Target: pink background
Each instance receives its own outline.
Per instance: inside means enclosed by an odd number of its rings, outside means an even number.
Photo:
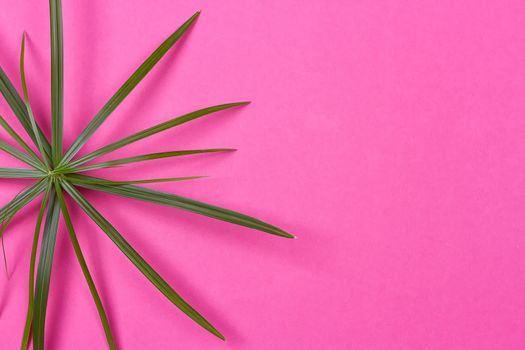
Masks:
[[[525,349],[525,234],[525,117],[525,3],[520,0],[260,1],[87,0],[64,2],[66,102],[66,144],[70,144],[101,106],[139,64],[172,31],[199,8],[204,11],[195,26],[107,122],[86,147],[87,151],[169,118],[207,105],[250,99],[253,105],[199,120],[124,149],[105,159],[148,152],[204,147],[236,147],[238,153],[189,157],[131,166],[101,173],[113,179],[169,176],[210,175],[206,180],[150,186],[229,207],[260,217],[299,236],[294,242],[157,205],[85,192],[92,202],[172,285],[228,337],[224,344],[202,330],[164,299],[79,209],[72,210],[79,236],[120,346],[130,349]],[[64,228],[59,232],[45,335],[48,349],[104,349],[105,341],[96,311]],[[47,1],[0,0],[0,63],[19,87],[17,67],[20,37],[24,28],[29,34],[27,65],[30,94],[39,120],[49,129],[49,30]],[[36,212],[35,204],[22,212],[5,237],[11,278],[0,272],[0,348],[18,349],[26,310],[28,262]],[[18,192],[28,181],[2,180],[0,186],[2,204]],[[13,116],[2,101],[0,112],[15,123]],[[18,164],[2,154],[2,166]]]

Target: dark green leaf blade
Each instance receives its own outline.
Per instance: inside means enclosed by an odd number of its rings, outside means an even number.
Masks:
[[[4,234],[7,228],[10,224],[12,220],[12,217],[10,217],[4,222],[3,223],[0,229],[0,238],[3,238],[3,234]]]
[[[8,203],[4,207],[0,209],[0,223],[5,221],[12,217],[21,209],[37,197],[41,192],[45,190],[46,186],[46,182],[41,180],[22,192],[16,196]]]
[[[200,10],[190,18],[161,44],[141,65],[119,89],[103,107],[97,114],[69,149],[64,156],[60,166],[65,164],[70,161],[93,134],[108,117],[129,94],[167,52],[191,26],[200,14]]]
[[[42,238],[36,283],[34,306],[33,335],[33,345],[35,350],[44,350],[45,322],[50,283],[52,265],[60,215],[60,205],[57,200],[55,192],[51,191],[48,210]]]
[[[148,264],[120,234],[73,186],[66,181],[62,181],[62,186],[78,204],[108,236],[141,272],[177,307],[201,326],[219,338],[224,339],[224,336],[185,301],[181,298],[163,278]]]
[[[29,155],[31,157],[43,167],[45,167],[44,163],[42,163],[42,162],[38,156],[30,147],[7,122],[1,115],[0,117],[0,124],[4,129]]]
[[[62,209],[62,214],[68,230],[75,253],[93,298],[102,323],[108,344],[110,349],[114,350],[116,347],[110,327],[108,319],[101,300],[89,270],[76,235],[64,197],[60,186],[58,182],[55,182],[55,190]]]
[[[63,120],[64,96],[63,57],[63,39],[62,16],[62,7],[61,0],[50,0],[51,47],[51,78],[52,134],[52,154],[53,164],[58,165],[62,156]]]
[[[39,169],[43,171],[46,171],[41,162],[32,158],[26,154],[20,151],[12,146],[1,140],[0,141],[0,149],[23,162],[37,169]]]
[[[296,237],[276,227],[257,219],[228,209],[222,208],[183,197],[167,193],[131,185],[115,186],[111,186],[77,181],[77,179],[86,181],[86,179],[98,179],[96,178],[75,174],[70,174],[69,178],[80,186],[91,189],[109,193],[121,196],[145,201],[162,205],[174,207],[216,219],[247,227],[286,238],[294,238]]]
[[[165,158],[182,156],[196,154],[212,153],[225,152],[231,152],[236,151],[236,149],[226,148],[218,148],[216,149],[185,150],[176,151],[164,152],[148,154],[125,158],[113,160],[110,161],[92,164],[75,168],[64,168],[62,173],[74,173],[87,171],[118,166],[133,163]]]
[[[21,350],[25,350],[28,348],[33,318],[34,304],[34,292],[35,268],[38,245],[41,227],[51,188],[51,182],[49,182],[42,201],[37,218],[37,219],[32,246],[30,262],[28,290],[29,288],[28,299],[28,307],[21,346]]]
[[[92,152],[69,164],[70,167],[78,166],[108,153],[114,151],[132,143],[177,126],[204,116],[213,113],[228,109],[245,105],[250,102],[238,102],[236,103],[230,103],[213,106],[198,110],[172,119],[149,128],[124,138]]]
[[[161,178],[154,179],[136,180],[114,181],[102,179],[82,179],[76,178],[76,182],[78,183],[97,184],[111,186],[118,186],[134,184],[145,184],[167,182],[174,182],[191,180],[203,178],[207,176],[190,176],[188,177]]]
[[[0,168],[0,178],[40,178],[45,176],[45,174],[38,170],[31,169],[15,168]]]
[[[0,92],[3,96],[26,131],[35,144],[37,144],[37,139],[33,131],[27,112],[26,108],[20,96],[7,76],[0,66]],[[50,145],[39,126],[37,126],[39,134],[44,141],[44,145],[47,154],[50,154]]]
[[[24,31],[22,38],[20,58],[20,72],[23,94],[24,98],[24,102],[33,133],[35,135],[36,141],[37,146],[42,156],[44,161],[45,167],[50,168],[50,160],[49,156],[46,152],[45,144],[38,130],[37,124],[29,101],[29,97],[25,73],[25,42],[26,36]],[[40,159],[37,157],[38,161]]]

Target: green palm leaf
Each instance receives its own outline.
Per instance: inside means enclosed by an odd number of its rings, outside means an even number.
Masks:
[[[131,157],[114,160],[78,167],[68,167],[61,170],[62,173],[75,173],[87,171],[118,166],[133,163],[146,161],[165,158],[182,156],[186,155],[223,152],[231,152],[236,151],[235,149],[223,148],[217,149],[188,150],[155,153]]]
[[[75,167],[113,151],[140,140],[161,132],[174,127],[196,119],[207,115],[213,113],[227,109],[245,105],[250,102],[238,102],[236,103],[231,103],[213,106],[195,111],[154,126],[119,140],[88,154],[85,156],[77,160],[70,163],[69,167]]]
[[[117,181],[113,181],[101,179],[84,179],[80,178],[74,179],[78,183],[95,184],[111,186],[118,186],[134,184],[146,184],[153,183],[170,182],[174,182],[190,180],[204,178],[207,176],[191,176],[187,177],[162,178],[153,179],[137,180]]]
[[[9,218],[14,216],[19,210],[28,204],[37,197],[40,193],[44,191],[46,187],[46,181],[39,181],[31,186],[26,190],[22,192],[16,196],[0,210],[0,223],[5,221]]]
[[[45,176],[45,174],[38,170],[31,169],[11,168],[0,168],[0,178],[41,178]]]
[[[51,95],[52,101],[51,105],[52,109],[52,152],[53,164],[57,165],[60,161],[62,156],[63,118],[64,92],[63,79],[63,44],[62,21],[62,11],[61,0],[50,0],[51,38]]]
[[[53,190],[50,195],[49,204],[42,240],[40,252],[40,256],[36,281],[34,304],[33,337],[33,342],[34,350],[44,350],[45,322],[52,266],[60,213],[60,205],[57,200],[55,192]]]
[[[1,115],[0,117],[0,124],[7,132],[29,155],[35,161],[40,164],[40,165],[43,169],[45,166],[39,158],[38,156],[30,147],[7,122]]]
[[[255,218],[233,211],[190,199],[175,195],[158,191],[130,185],[116,186],[111,186],[93,183],[87,183],[86,180],[93,179],[98,179],[82,175],[72,174],[67,178],[82,187],[113,194],[125,197],[137,199],[162,205],[174,207],[216,219],[232,223],[287,238],[295,238],[294,236],[276,227]]]
[[[71,185],[67,181],[63,181],[62,186],[77,203],[108,236],[138,269],[177,307],[201,326],[219,338],[224,339],[224,336],[203,317],[176,293],[168,283],[146,262],[107,220]]]
[[[21,350],[26,350],[28,347],[32,324],[34,308],[34,290],[35,268],[36,258],[41,226],[51,190],[51,182],[49,182],[42,201],[37,218],[32,247],[30,261],[29,280],[28,307],[22,342],[21,346]]]
[[[24,101],[27,112],[28,117],[30,122],[33,133],[35,136],[37,146],[40,152],[43,156],[44,162],[46,167],[50,169],[50,160],[49,156],[46,152],[45,144],[43,139],[38,130],[37,124],[35,119],[33,113],[32,109],[30,105],[28,92],[25,74],[25,40],[26,36],[24,31],[22,38],[20,60],[20,72]]]
[[[0,238],[3,239],[3,234],[4,234],[12,219],[12,217],[10,217],[1,225],[0,232]],[[4,256],[5,258],[5,253]]]
[[[20,96],[7,76],[0,66],[0,92],[4,97],[6,101],[11,108],[18,119],[30,137],[34,142],[36,146],[37,143],[37,139],[33,131],[27,112],[26,108]],[[51,153],[50,152],[50,146],[41,129],[38,127],[38,133],[44,141],[44,146],[47,154]]]
[[[1,140],[0,141],[0,149],[23,162],[45,172],[46,170],[44,166],[42,165],[41,161],[37,160],[34,159],[10,145],[5,142]]]
[[[103,326],[110,349],[116,349],[116,347],[110,327],[108,319],[101,300],[85,260],[76,235],[65,201],[59,182],[55,182],[55,190],[62,209],[62,213],[65,221],[76,256],[86,280],[95,303]]]
[[[139,83],[150,71],[156,64],[190,27],[200,15],[200,10],[190,18],[170,36],[153,52],[110,99],[98,113],[84,130],[64,156],[60,166],[64,165],[71,160],[92,135],[108,117]]]

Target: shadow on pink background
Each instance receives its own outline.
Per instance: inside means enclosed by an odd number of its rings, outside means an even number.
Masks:
[[[239,210],[266,220],[299,236],[294,242],[172,209],[101,194],[84,193],[169,283],[226,335],[228,342],[222,343],[194,324],[159,293],[80,210],[72,209],[79,237],[121,349],[525,349],[524,215],[525,129],[525,4],[521,1],[209,1],[92,1],[64,2],[66,115],[66,145],[72,141],[125,79],[160,42],[198,9],[204,10],[196,25],[129,97],[90,142],[83,153],[142,129],[203,106],[249,99],[254,104],[187,124],[112,154],[108,159],[150,152],[207,147],[238,147],[236,154],[188,157],[97,172],[112,179],[171,176],[210,175],[206,180],[150,186]],[[47,349],[104,349],[106,345],[99,318],[64,229],[58,235],[46,329]],[[19,88],[18,59],[21,31],[28,30],[27,72],[31,97],[38,120],[49,129],[49,30],[47,1],[0,1],[0,63]],[[22,211],[5,238],[11,278],[0,275],[0,341],[2,350],[19,348],[27,302],[27,274],[36,205]],[[1,204],[16,194],[27,181],[0,181]],[[2,100],[0,113],[20,128]],[[2,166],[19,165],[6,156],[0,155]]]

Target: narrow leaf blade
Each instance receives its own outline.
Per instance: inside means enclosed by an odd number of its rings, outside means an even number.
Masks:
[[[66,181],[62,182],[63,187],[78,204],[108,236],[128,258],[171,302],[198,324],[219,338],[224,339],[224,336],[184,300],[172,288],[133,248],[107,220],[70,184]]]
[[[31,253],[29,275],[29,280],[28,287],[29,291],[28,296],[28,307],[21,346],[21,350],[25,350],[28,348],[33,319],[34,305],[34,293],[35,271],[36,258],[40,233],[43,219],[47,205],[51,188],[51,183],[49,182],[39,209],[34,235]]]
[[[53,190],[50,195],[49,206],[42,238],[36,283],[34,306],[33,335],[33,345],[35,350],[44,350],[45,323],[52,267],[54,253],[59,221],[60,205],[57,200],[55,192]]]
[[[40,178],[44,176],[46,176],[40,171],[32,169],[14,168],[0,168],[0,178]]]
[[[3,222],[14,216],[17,212],[37,197],[41,192],[45,190],[46,186],[45,181],[39,181],[31,186],[26,190],[22,191],[21,193],[16,196],[0,210],[0,222]]]
[[[200,10],[191,17],[159,46],[128,79],[102,108],[88,125],[66,153],[60,165],[64,165],[72,159],[100,126],[118,106],[151,70],[157,63],[167,52],[191,26],[199,16]]]
[[[62,209],[62,214],[67,227],[74,250],[77,258],[93,298],[103,326],[108,344],[110,349],[114,350],[116,347],[115,342],[110,327],[108,319],[101,300],[89,270],[76,235],[66,203],[60,186],[58,182],[55,182],[55,190]]]
[[[20,73],[25,106],[27,111],[27,115],[30,122],[33,133],[35,136],[37,146],[43,158],[46,167],[49,168],[50,162],[49,156],[46,151],[45,144],[39,132],[37,124],[35,119],[33,113],[29,100],[28,90],[26,81],[25,70],[25,48],[26,36],[24,31],[22,38],[20,60]],[[37,157],[38,161],[40,159]]]
[[[44,165],[38,156],[30,147],[20,136],[7,122],[1,115],[0,118],[0,124],[4,129],[29,155],[31,157],[43,167],[44,167]]]
[[[37,144],[37,139],[32,129],[25,105],[20,96],[7,76],[2,68],[0,66],[0,92],[3,96],[26,131],[35,144]],[[50,154],[50,146],[41,129],[37,126],[39,134],[44,142],[44,146],[47,154]]]
[[[92,152],[68,165],[72,167],[78,166],[101,156],[148,137],[169,129],[196,119],[220,111],[245,105],[250,102],[237,102],[233,103],[223,104],[209,107],[192,112],[172,119],[149,128],[131,135]]]
[[[196,154],[213,153],[224,152],[231,152],[236,151],[235,149],[225,148],[219,148],[215,149],[187,150],[164,152],[148,154],[125,158],[113,160],[110,161],[92,164],[75,168],[71,167],[64,168],[62,171],[65,173],[74,173],[87,171],[118,166],[133,163],[166,158],[182,156]]]
[[[76,179],[77,184],[78,183],[97,184],[111,186],[118,186],[134,184],[145,184],[167,182],[174,182],[191,180],[203,178],[207,176],[190,176],[188,177],[161,178],[153,179],[137,180],[115,181],[108,180],[102,179]]]
[[[296,237],[286,232],[281,229],[266,223],[258,219],[227,209],[215,206],[183,197],[167,193],[131,185],[111,186],[100,184],[77,182],[77,179],[84,180],[94,178],[83,175],[73,174],[68,177],[79,186],[87,188],[117,195],[181,209],[220,220],[247,227],[286,238],[294,238]]]
[[[62,155],[63,121],[64,96],[63,49],[62,7],[61,0],[50,0],[51,49],[51,95],[52,117],[52,154],[53,162],[56,166],[60,162]]]
[[[40,170],[45,171],[45,168],[40,161],[34,159],[10,145],[5,142],[1,140],[0,141],[0,149],[23,162],[35,168]]]

